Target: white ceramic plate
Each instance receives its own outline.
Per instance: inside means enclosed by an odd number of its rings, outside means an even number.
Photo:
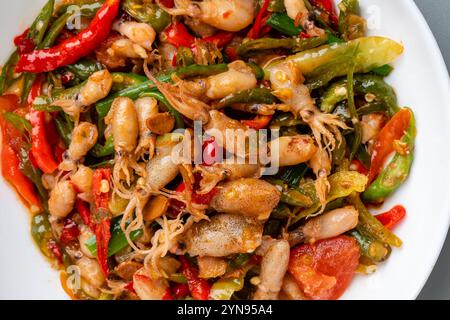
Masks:
[[[450,89],[448,73],[441,54],[433,36],[423,17],[412,0],[361,0],[364,15],[376,27],[369,32],[375,35],[385,35],[403,43],[405,47],[405,54],[395,64],[396,70],[388,80],[397,90],[400,105],[412,107],[416,115],[418,128],[416,158],[410,179],[385,205],[386,209],[396,204],[402,204],[407,208],[408,218],[395,232],[404,240],[403,248],[394,250],[388,262],[379,266],[379,270],[371,276],[356,276],[343,299],[415,299],[429,276],[440,252],[449,226],[450,208],[450,153],[446,147],[450,138]],[[60,285],[58,273],[52,270],[31,240],[29,217],[10,187],[0,179],[0,262],[0,299],[68,299]],[[1,1],[0,61],[4,61],[12,49],[12,39],[29,25],[45,0],[17,0],[13,1]]]

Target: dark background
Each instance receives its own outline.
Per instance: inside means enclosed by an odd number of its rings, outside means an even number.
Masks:
[[[414,0],[425,17],[437,40],[440,47],[448,68],[450,67],[450,30],[449,28],[450,0]],[[428,281],[418,298],[419,299],[450,299],[450,235],[448,235],[447,239],[438,261]]]

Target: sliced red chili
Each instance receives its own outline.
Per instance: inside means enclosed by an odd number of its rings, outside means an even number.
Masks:
[[[62,245],[66,245],[73,241],[77,241],[79,234],[80,236],[80,231],[77,224],[72,220],[70,219],[66,219],[64,225],[63,229],[60,236],[60,242]]]
[[[364,175],[368,175],[369,171],[364,165],[362,162],[356,159],[352,160],[352,161],[350,165],[350,169],[358,172]]]
[[[264,19],[267,14],[269,5],[270,4],[270,0],[265,0],[259,12],[256,17],[255,21],[252,28],[248,34],[247,36],[251,39],[257,39],[261,36],[261,32],[264,25],[265,24]]]
[[[406,210],[403,206],[399,205],[397,205],[387,212],[375,216],[386,228],[391,229],[392,229],[400,223],[406,216]]]
[[[111,170],[108,168],[103,168],[101,169],[97,169],[94,171],[92,185],[94,200],[95,205],[98,210],[108,210],[109,198],[109,194],[111,175]],[[107,186],[107,190],[102,189],[105,188],[105,183]]]
[[[219,49],[224,47],[230,43],[233,39],[234,37],[234,33],[230,32],[220,32],[216,34],[215,35],[203,38],[202,37],[202,41],[215,44]]]
[[[63,264],[63,256],[62,251],[59,245],[52,239],[47,242],[47,246],[49,250],[54,256],[60,264]]]
[[[369,183],[373,181],[378,176],[382,169],[386,159],[394,150],[394,141],[402,138],[410,125],[411,113],[409,109],[405,108],[396,113],[377,135],[372,152],[370,172],[369,173]]]
[[[199,278],[198,274],[199,272],[197,268],[193,267],[185,257],[180,256],[181,268],[182,273],[184,274],[187,280],[188,287],[192,297],[196,300],[208,300],[211,288],[211,284],[207,280]]]
[[[174,22],[165,29],[162,34],[164,41],[178,48],[182,46],[190,48],[195,42],[195,37],[191,35],[184,24],[179,22]]]
[[[242,120],[241,122],[250,128],[257,130],[263,129],[267,127],[272,119],[273,116],[271,115],[257,115],[254,119],[250,120]]]
[[[30,53],[21,55],[16,66],[16,72],[22,72],[39,73],[52,71],[60,67],[74,63],[81,58],[86,56],[94,50],[102,41],[106,39],[111,29],[112,24],[119,11],[120,0],[106,0],[105,2],[87,28],[74,37],[70,38],[55,46],[49,49],[35,50]]]
[[[109,272],[108,257],[108,252],[109,242],[111,237],[110,228],[110,219],[104,219],[97,224],[95,230],[97,249],[97,258],[101,268],[105,276],[108,276]]]
[[[75,203],[75,207],[77,211],[81,217],[85,225],[89,227],[94,233],[95,231],[95,226],[92,220],[91,214],[88,203],[80,199],[77,199]]]
[[[172,290],[175,297],[175,298],[180,299],[187,297],[189,294],[189,286],[186,284],[178,283],[174,285]]]

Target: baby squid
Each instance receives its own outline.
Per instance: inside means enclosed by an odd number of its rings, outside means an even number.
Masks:
[[[169,287],[167,280],[163,278],[153,278],[149,272],[144,268],[142,268],[134,274],[133,279],[133,287],[136,293],[141,300],[161,300],[166,294]]]
[[[130,21],[128,22],[121,22],[115,25],[114,29],[129,39],[134,43],[147,50],[150,51],[152,50],[152,45],[155,40],[156,34],[155,30],[147,23],[141,23]]]
[[[85,108],[108,96],[111,89],[113,81],[112,76],[107,69],[93,73],[82,87],[76,99],[66,100],[58,100],[53,103],[53,105],[61,107],[64,112],[71,116],[76,124],[78,123],[80,114],[84,111]]]
[[[85,85],[81,88],[78,100],[83,106],[87,106],[91,105],[104,98],[108,95],[111,89],[112,85],[112,77],[108,70],[105,69],[94,73],[89,77]]]
[[[188,254],[192,256],[226,257],[232,254],[253,252],[256,248],[260,246],[262,239],[263,225],[255,220],[246,218],[241,215],[227,214],[216,214],[209,221],[203,220],[193,225],[187,232],[184,238]]]
[[[114,42],[108,52],[110,52],[112,56],[127,58],[134,59],[144,59],[148,58],[147,52],[144,48],[128,39],[119,39]]]
[[[98,132],[97,128],[94,124],[87,122],[80,122],[74,129],[72,133],[72,138],[68,149],[64,155],[64,161],[58,166],[62,170],[69,171],[75,169],[75,164],[85,156],[89,151],[96,143],[98,138]]]
[[[137,146],[137,142],[139,134],[139,122],[138,117],[134,103],[130,98],[122,97],[114,99],[110,112],[112,115],[109,114],[112,128],[112,134],[114,139],[115,163],[113,170],[113,182],[119,192],[126,192],[121,182],[123,173],[125,177],[127,184],[130,185],[131,179],[130,167],[137,170],[140,170],[134,158],[134,152]]]
[[[77,171],[70,176],[70,179],[72,183],[77,189],[80,193],[78,196],[86,201],[86,200],[90,200],[92,196],[91,192],[92,188],[92,184],[94,171],[90,168],[83,165],[79,165]]]
[[[347,207],[336,209],[309,220],[303,225],[289,233],[289,243],[293,246],[303,242],[313,243],[319,240],[335,237],[355,228],[358,223],[359,212],[352,206],[347,206]]]
[[[229,69],[228,71],[215,75],[211,76],[206,79],[206,96],[211,99],[220,99],[237,92],[249,89],[255,88],[257,84],[257,79],[251,68],[246,65],[243,61],[238,60],[228,65]]]
[[[279,203],[281,195],[279,190],[271,184],[263,180],[250,178],[226,182],[218,185],[218,191],[212,200],[211,207],[212,208],[219,212],[242,215],[247,217],[254,218],[261,220],[266,220],[272,211]]]
[[[255,13],[254,0],[204,0],[199,2],[195,2],[190,0],[175,0],[175,8],[171,9],[163,6],[160,0],[156,0],[158,4],[171,15],[186,15],[197,19],[218,29],[234,32],[240,31],[248,26],[252,23]]]
[[[73,209],[76,198],[76,192],[72,184],[69,180],[64,180],[57,183],[50,193],[48,204],[48,208],[51,215],[56,217],[63,218],[67,216]]]
[[[100,295],[100,287],[105,283],[105,277],[102,272],[101,268],[96,259],[92,259],[84,256],[79,259],[76,263],[79,269],[82,281],[83,291],[85,286],[83,284],[84,280],[87,284],[87,288],[89,288],[88,293],[91,297],[96,298]]]
[[[257,287],[257,290],[252,298],[255,300],[277,300],[282,286],[284,277],[288,268],[290,253],[290,248],[289,243],[285,240],[273,240],[264,256],[261,263],[260,282]]]
[[[158,103],[155,99],[148,97],[144,97],[146,98],[141,98],[135,101],[135,106],[138,119],[139,129],[139,142],[135,152],[138,157],[140,157],[145,154],[150,154],[150,158],[154,157],[153,156],[154,150],[155,138],[152,134],[152,131],[148,128],[147,124],[147,120],[158,113]]]
[[[304,30],[311,36],[320,36],[324,34],[324,30],[319,28],[315,26],[314,22],[309,17],[310,14],[305,4],[304,0],[284,0],[284,4],[286,8],[287,13],[290,18],[296,21],[299,21]]]
[[[280,167],[287,166],[292,166],[309,161],[317,152],[317,148],[314,143],[314,140],[310,136],[306,135],[298,135],[294,136],[284,136],[271,141],[269,145],[271,157],[276,157],[278,160],[278,164]]]

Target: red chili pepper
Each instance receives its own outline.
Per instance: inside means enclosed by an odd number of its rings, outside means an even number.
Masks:
[[[167,43],[171,44],[177,48],[181,47],[181,46],[189,48],[194,45],[195,41],[195,37],[190,34],[184,24],[179,22],[173,22],[164,30],[162,34],[164,39]]]
[[[333,0],[312,0],[312,5],[318,7],[322,9],[328,14],[330,18],[332,23],[336,26],[338,25],[338,18],[335,9]]]
[[[7,137],[3,136],[3,144],[1,153],[2,165],[2,174],[5,179],[14,186],[17,191],[20,195],[27,203],[30,207],[33,206],[40,209],[42,206],[40,199],[36,192],[34,184],[24,175],[20,169],[20,159],[18,154],[11,145],[6,141]]]
[[[250,120],[242,120],[241,122],[245,125],[253,129],[258,130],[266,128],[269,124],[272,119],[273,116],[271,115],[257,115],[254,119]]]
[[[178,283],[174,285],[172,290],[174,294],[175,298],[180,299],[185,297],[189,295],[189,286],[186,284],[184,284]]]
[[[50,251],[58,261],[61,264],[63,264],[63,255],[61,249],[57,243],[52,239],[47,242],[47,246]]]
[[[52,71],[60,67],[74,63],[94,50],[102,41],[106,39],[111,29],[113,22],[119,11],[120,0],[107,0],[105,2],[87,28],[74,37],[70,38],[59,44],[49,49],[36,50],[28,54],[21,55],[16,66],[16,72],[22,72],[39,73]]]
[[[397,205],[387,212],[375,216],[387,229],[393,229],[397,224],[405,218],[406,214],[406,210],[403,206],[399,205]]]
[[[364,166],[362,162],[357,159],[353,159],[350,165],[350,169],[358,172],[361,174],[366,175],[369,173],[368,169]]]
[[[215,35],[203,38],[202,37],[202,41],[215,44],[219,49],[224,47],[230,43],[233,39],[234,37],[234,33],[230,32],[220,32],[216,34]]]
[[[109,242],[111,237],[110,228],[110,219],[102,219],[96,226],[95,231],[97,247],[97,258],[103,272],[106,277],[109,273],[108,258],[108,252]]]
[[[211,137],[211,138],[205,141],[204,142],[202,147],[203,151],[203,165],[210,166],[219,161],[218,157],[219,155],[217,151],[219,147],[214,137]]]
[[[80,235],[80,231],[77,224],[72,220],[70,219],[66,219],[64,225],[63,229],[60,236],[60,242],[62,245],[66,245],[73,241],[77,240],[78,236]]]
[[[165,7],[169,8],[173,8],[174,6],[174,0],[160,0],[159,2]]]
[[[45,119],[45,112],[31,109],[29,116],[30,122],[32,126],[31,141],[32,139],[32,146],[31,150],[34,158],[39,168],[45,173],[53,173],[57,169],[58,165],[53,154],[46,130],[47,125]],[[33,84],[28,97],[28,104],[31,105],[36,97],[40,95],[42,83],[42,77],[38,77]]]
[[[199,194],[194,191],[192,191],[192,202],[196,204],[206,205],[210,204],[214,196],[217,194],[218,190],[217,188],[213,188],[209,193],[205,194]],[[176,191],[179,192],[183,192],[185,189],[185,183],[183,182],[177,187]]]
[[[411,117],[411,111],[405,108],[396,113],[379,133],[376,138],[373,149],[371,160],[371,165],[369,175],[369,183],[373,181],[378,176],[382,169],[386,159],[394,150],[394,144],[395,140],[399,140],[403,137],[409,126]]]
[[[239,56],[237,54],[237,48],[233,47],[227,47],[225,50],[225,52],[228,57],[231,61],[234,61],[239,59]]]
[[[303,31],[300,33],[300,37],[303,39],[307,39],[313,37],[307,33]]]
[[[256,17],[255,21],[251,30],[250,31],[247,36],[251,39],[257,39],[261,36],[261,32],[263,27],[265,23],[264,19],[268,9],[270,2],[270,0],[266,0],[261,8],[261,9]]]
[[[20,35],[15,37],[14,39],[14,43],[18,50],[19,54],[26,54],[31,52],[35,49],[36,45],[34,41],[31,39],[27,38],[28,32],[29,32],[29,28],[28,28]]]
[[[124,288],[130,292],[136,294],[136,292],[133,286],[133,282],[131,281],[132,282],[128,282],[125,286]]]
[[[174,299],[169,289],[167,289],[163,297],[162,296],[162,300],[174,300]]]
[[[109,185],[111,177],[111,170],[108,168],[104,168],[100,169],[96,169],[94,172],[92,186],[94,198],[95,205],[98,210],[108,210],[109,196],[109,192],[102,192],[101,188],[102,186],[102,181],[106,181]]]
[[[85,225],[87,225],[94,233],[95,231],[95,226],[93,222],[92,221],[91,213],[88,204],[80,199],[77,199],[75,203],[75,207],[77,211],[80,215]]]
[[[181,270],[187,279],[188,287],[192,297],[196,300],[208,300],[211,288],[211,284],[207,280],[199,278],[197,268],[193,267],[185,257],[181,256],[179,257],[181,264]]]

